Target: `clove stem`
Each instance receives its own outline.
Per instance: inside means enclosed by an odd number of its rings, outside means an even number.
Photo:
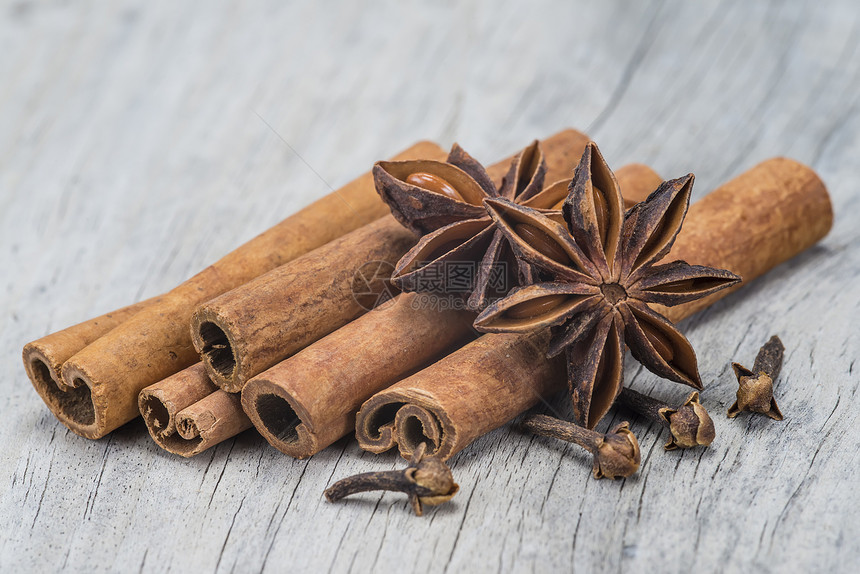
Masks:
[[[395,471],[386,471],[369,472],[355,475],[340,480],[326,490],[324,494],[329,502],[335,502],[347,496],[363,492],[382,490],[409,493],[415,485],[408,480],[403,470]]]
[[[558,439],[567,442],[575,443],[595,454],[603,440],[603,435],[575,424],[545,415],[532,415],[525,418],[521,424],[522,428],[534,434]]]
[[[593,454],[593,477],[598,478],[607,477],[611,478],[628,477],[638,470],[640,462],[640,452],[638,443],[627,422],[622,422],[605,435],[568,422],[544,415],[531,415],[522,420],[521,427],[529,432],[578,444]]]
[[[408,495],[409,500],[416,515],[422,516],[424,505],[436,505],[449,501],[460,488],[454,481],[452,473],[442,460],[434,456],[425,456],[427,443],[421,443],[414,451],[409,464],[405,469],[397,471],[381,471],[364,473],[342,479],[327,489],[324,493],[329,502],[334,502],[350,495],[362,492],[381,490],[402,492]]]
[[[660,410],[664,408],[672,408],[667,404],[659,400],[634,390],[624,387],[616,400],[616,404],[626,409],[642,416],[653,422],[668,426],[667,422],[660,413]]]

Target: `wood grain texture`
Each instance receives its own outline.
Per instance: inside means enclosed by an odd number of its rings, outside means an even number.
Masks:
[[[528,5],[489,2],[189,3],[140,2],[3,2],[0,7],[0,291],[6,322],[0,334],[0,485],[0,569],[95,571],[378,571],[394,565],[416,571],[783,571],[849,571],[860,558],[857,422],[860,340],[860,228],[852,215],[860,206],[860,14],[854,2],[534,2]],[[286,457],[249,431],[190,461],[164,453],[153,444],[139,420],[96,442],[75,436],[52,417],[25,377],[19,352],[26,341],[166,290],[286,216],[368,169],[374,160],[421,139],[460,143],[477,158],[494,158],[566,126],[582,128],[597,140],[611,165],[642,161],[667,177],[696,172],[694,198],[771,155],[788,155],[813,166],[831,189],[836,217],[833,231],[823,242],[682,325],[698,353],[705,389],[701,399],[714,417],[718,436],[710,449],[664,453],[665,430],[633,419],[644,457],[639,474],[620,482],[592,480],[588,454],[502,426],[450,460],[461,493],[419,520],[397,494],[364,494],[334,505],[323,501],[323,489],[348,474],[404,466],[396,456],[363,454],[353,440],[342,440],[305,462]],[[724,418],[737,386],[729,362],[751,363],[760,345],[776,332],[786,345],[785,365],[775,387],[784,422],[755,417]],[[674,403],[687,392],[628,362],[627,383]],[[545,408],[565,412],[564,400]]]

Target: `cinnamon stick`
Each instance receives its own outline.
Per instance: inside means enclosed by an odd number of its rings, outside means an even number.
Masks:
[[[374,293],[385,292],[383,278],[388,279],[396,262],[418,239],[389,216],[326,245],[243,286],[201,305],[192,316],[192,339],[211,378],[219,387],[230,392],[239,392],[247,381],[359,316],[373,306],[354,295],[364,290]],[[547,165],[547,182],[569,177],[588,140],[586,136],[574,130],[566,130],[541,142]],[[489,167],[488,173],[497,183],[505,173],[510,159]]]
[[[59,416],[68,417],[67,413],[74,413],[72,418],[81,419],[94,419],[93,407],[88,388],[72,388],[67,386],[62,379],[61,368],[64,362],[86,346],[109,332],[133,316],[154,300],[150,299],[111,312],[48,335],[25,345],[22,353],[25,370],[36,391],[46,404]]]
[[[257,429],[269,443],[290,456],[307,458],[354,430],[356,412],[362,403],[376,392],[431,363],[473,339],[475,334],[471,327],[475,314],[467,311],[437,308],[438,301],[421,294],[405,294],[344,326],[248,381],[242,391],[242,406]],[[616,175],[626,198],[643,198],[660,184],[661,178],[649,168],[636,164],[619,169]]]
[[[792,159],[779,157],[763,162],[709,194],[693,205],[671,251],[666,260],[680,259],[696,264],[727,269],[743,277],[743,283],[708,297],[683,305],[669,308],[655,305],[656,310],[675,322],[709,306],[774,267],[812,246],[829,232],[833,222],[833,211],[826,188],[814,170]]]
[[[60,420],[73,431],[88,438],[99,438],[139,415],[137,400],[140,390],[189,366],[199,360],[191,342],[188,324],[192,311],[201,303],[249,281],[278,266],[385,215],[387,208],[376,195],[371,173],[366,174],[312,204],[245,244],[174,289],[158,298],[109,332],[78,351],[62,365],[62,378],[66,386],[72,388],[76,398],[70,400],[50,399],[47,404]],[[432,142],[420,142],[396,157],[444,159],[445,153]]]
[[[295,458],[307,458],[354,430],[356,412],[364,400],[408,374],[426,366],[473,337],[473,313],[455,309],[440,310],[425,302],[421,294],[405,293],[339,329],[250,380],[242,389],[242,406],[259,432],[277,449]]]
[[[539,332],[534,334],[487,334],[425,369],[376,394],[362,405],[356,419],[356,434],[361,447],[372,452],[381,452],[396,446],[406,458],[420,442],[428,442],[428,452],[445,460],[467,446],[476,438],[498,427],[538,402],[565,388],[564,363],[544,359],[549,333]],[[811,169],[794,161],[780,158],[764,162],[719,188],[689,209],[684,227],[666,260],[682,258],[691,263],[728,269],[743,276],[745,284],[816,243],[828,232],[832,224],[832,209],[825,186]],[[665,310],[673,320],[680,320],[725,295],[725,290],[703,302],[699,301]]]
[[[138,399],[139,410],[152,437],[162,448],[167,448],[163,443],[166,438],[176,434],[176,417],[179,412],[219,389],[211,381],[200,362],[142,390]]]
[[[200,362],[144,389],[139,396],[138,405],[149,432],[154,441],[165,450],[186,457],[191,457],[249,428],[251,424],[241,408],[239,397],[221,391],[209,378]]]
[[[177,431],[180,436],[190,444],[197,445],[193,449],[183,452],[176,453],[189,458],[207,449],[252,427],[251,421],[244,413],[241,407],[241,397],[236,394],[228,393],[220,389],[177,413],[176,421]]]

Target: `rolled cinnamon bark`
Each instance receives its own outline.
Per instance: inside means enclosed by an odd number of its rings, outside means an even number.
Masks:
[[[201,305],[192,316],[192,339],[212,380],[225,391],[239,392],[247,381],[312,343],[351,321],[371,308],[375,294],[386,289],[382,282],[390,276],[396,262],[418,239],[389,216],[326,245],[243,286]],[[575,130],[567,130],[541,142],[547,165],[547,182],[569,177],[589,138]],[[497,183],[507,171],[509,159],[491,166],[487,172]],[[355,294],[368,292],[370,301],[363,301]]]
[[[670,308],[655,305],[655,309],[673,321],[677,321],[709,306],[774,267],[812,246],[826,235],[832,227],[833,213],[830,199],[825,186],[814,170],[794,160],[780,157],[765,161],[706,196],[691,206],[687,218],[666,261],[678,259],[701,265],[727,269],[741,276],[743,283],[702,299]]]
[[[165,450],[186,457],[191,457],[251,427],[250,421],[241,408],[239,397],[220,390],[210,379],[201,363],[196,364],[144,389],[139,396],[138,405],[149,432],[154,441]]]
[[[474,314],[468,311],[436,308],[421,294],[405,293],[337,330],[248,381],[242,391],[242,406],[254,425],[269,443],[288,455],[306,459],[355,429],[355,412],[365,399],[406,375],[425,366],[474,337],[472,325]]]
[[[190,445],[195,445],[194,448],[184,451],[177,450],[172,451],[186,457],[191,457],[207,449],[252,427],[250,419],[246,416],[241,407],[241,397],[237,394],[228,393],[220,389],[177,413],[176,421],[177,433]]]
[[[58,418],[73,431],[88,438],[99,438],[139,415],[137,400],[140,390],[191,365],[199,359],[192,345],[188,325],[193,310],[201,303],[249,281],[268,271],[386,214],[388,209],[377,196],[371,173],[366,174],[310,205],[237,249],[144,308],[108,333],[79,351],[62,366],[62,379],[77,397],[73,400],[50,400],[48,405]],[[397,156],[401,159],[416,158],[444,159],[445,152],[431,142],[420,142]]]
[[[355,414],[361,404],[373,394],[451,352],[473,338],[475,334],[471,327],[474,314],[467,311],[437,308],[447,300],[410,292],[353,321],[250,380],[242,389],[242,405],[254,425],[269,443],[288,455],[303,458],[313,455],[355,429]],[[619,169],[616,175],[626,200],[644,198],[660,184],[661,178],[650,168],[635,164]]]
[[[239,392],[246,381],[304,347],[351,321],[373,306],[375,296],[384,297],[387,289],[387,280],[395,263],[415,242],[414,235],[388,216],[351,233],[204,304],[197,309],[191,319],[192,339],[213,382],[227,392]],[[365,293],[369,300],[364,302],[356,293]],[[360,269],[369,262],[370,268],[366,274]]]
[[[63,411],[75,412],[78,419],[90,419],[94,417],[92,402],[88,388],[75,389],[66,386],[62,379],[61,368],[64,362],[86,346],[120,325],[152,302],[151,299],[100,316],[67,328],[26,344],[22,354],[26,373],[39,395],[54,412]]]
[[[447,459],[464,448],[476,438],[498,427],[539,401],[566,388],[563,364],[544,359],[548,333],[534,334],[487,334],[421,371],[376,394],[362,405],[356,419],[356,434],[361,447],[372,452],[381,452],[396,446],[406,458],[420,442],[428,442],[428,453]],[[791,160],[772,159],[757,166],[716,190],[690,208],[683,228],[666,260],[682,258],[691,263],[728,269],[743,276],[745,284],[814,244],[828,232],[832,223],[832,209],[825,186],[811,169]],[[725,295],[725,290],[707,299],[664,310],[674,320],[680,320]]]

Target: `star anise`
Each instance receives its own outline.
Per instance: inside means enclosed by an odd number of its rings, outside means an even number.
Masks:
[[[536,267],[539,281],[514,290],[505,298],[490,305],[474,322],[478,330],[488,332],[528,332],[549,327],[553,329],[547,355],[551,357],[566,351],[569,384],[576,423],[592,429],[611,406],[621,389],[625,341],[636,359],[657,375],[701,390],[702,386],[695,353],[685,336],[667,319],[650,308],[648,302],[671,306],[698,299],[737,283],[741,278],[728,271],[693,265],[680,261],[657,265],[670,249],[682,225],[689,203],[693,180],[692,174],[662,183],[645,201],[636,205],[625,214],[616,179],[593,142],[588,145],[576,170],[563,209],[564,225],[534,209],[501,199],[489,199],[485,202],[497,226],[509,239],[517,258]]]
[[[530,276],[530,266],[519,265],[503,234],[496,229],[483,204],[484,200],[500,198],[541,210],[560,210],[567,193],[568,181],[561,181],[542,189],[547,168],[539,143],[535,141],[515,156],[499,188],[495,186],[483,166],[455,143],[446,162],[421,160],[417,161],[378,162],[373,169],[376,188],[396,219],[407,228],[424,237],[397,264],[391,281],[403,291],[427,291],[440,290],[440,278],[444,281],[457,267],[468,270],[466,295],[469,308],[482,310],[491,299],[503,297],[510,288]]]

